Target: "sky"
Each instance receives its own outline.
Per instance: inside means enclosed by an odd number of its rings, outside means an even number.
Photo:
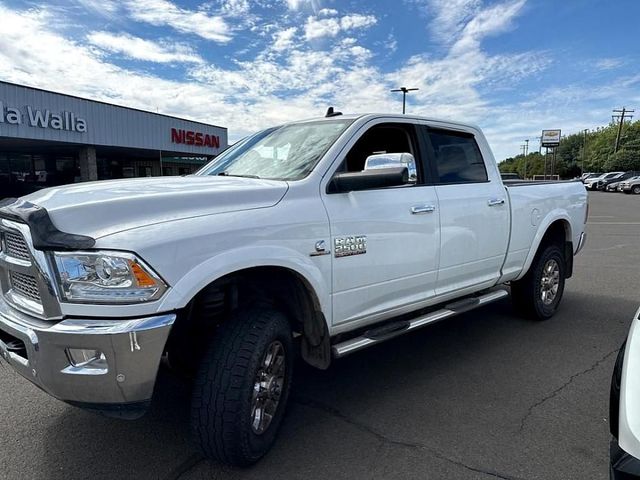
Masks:
[[[530,151],[537,149],[541,129],[561,128],[565,134],[609,124],[613,107],[637,108],[640,116],[640,0],[570,0],[253,0],[63,0],[32,1],[0,0],[0,80],[18,83],[228,127],[230,143],[263,128],[290,121],[323,115],[329,105],[344,113],[401,112],[402,96],[389,90],[401,86],[420,88],[407,97],[407,113],[475,123],[483,129],[498,160],[520,153],[520,146],[529,138]]]

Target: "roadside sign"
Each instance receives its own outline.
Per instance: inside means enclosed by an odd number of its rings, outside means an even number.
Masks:
[[[555,147],[560,144],[561,134],[561,129],[554,129],[552,130],[542,130],[542,136],[541,145],[544,147]]]

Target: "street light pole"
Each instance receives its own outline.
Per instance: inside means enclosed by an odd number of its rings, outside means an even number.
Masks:
[[[403,104],[402,113],[405,114],[406,112],[406,94],[411,91],[416,91],[420,89],[418,88],[413,88],[401,87],[397,89],[392,89],[391,92],[402,92],[403,94]]]
[[[528,148],[529,143],[529,139],[525,139],[525,146],[524,165],[524,171],[523,175],[525,180],[526,180],[527,162]]]

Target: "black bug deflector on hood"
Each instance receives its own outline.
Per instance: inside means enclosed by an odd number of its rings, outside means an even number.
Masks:
[[[12,198],[0,200],[0,217],[25,223],[29,226],[32,237],[33,247],[39,250],[46,250],[59,249],[66,250],[85,249],[92,248],[95,243],[95,239],[89,236],[73,234],[68,233],[58,230],[51,220],[49,214],[45,208],[39,206],[23,200]]]

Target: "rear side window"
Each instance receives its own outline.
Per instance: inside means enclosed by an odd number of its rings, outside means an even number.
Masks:
[[[431,129],[428,133],[435,156],[436,173],[440,184],[475,183],[488,181],[485,165],[480,151],[473,135],[466,133]]]

